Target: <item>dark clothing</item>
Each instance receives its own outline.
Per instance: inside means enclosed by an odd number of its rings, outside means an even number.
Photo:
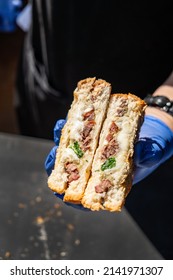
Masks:
[[[153,1],[128,1],[106,0],[68,1],[48,0],[33,0],[32,24],[23,46],[19,67],[16,88],[16,92],[18,99],[17,111],[21,133],[25,135],[53,139],[53,129],[57,119],[66,117],[72,99],[72,95],[78,81],[88,77],[95,77],[104,79],[112,84],[112,92],[131,92],[143,98],[148,93],[152,93],[168,76],[172,72],[173,58],[173,38],[172,1],[157,2]],[[132,195],[127,197],[126,207],[165,258],[172,259],[173,255],[172,235],[173,229],[169,221],[172,210],[172,205],[168,199],[172,197],[171,178],[171,173],[167,171],[173,169],[171,160],[138,186],[132,188]]]
[[[17,86],[17,91],[19,102],[17,109],[22,134],[53,139],[53,128],[57,119],[66,117],[72,99],[72,95],[78,81],[88,77],[95,77],[104,79],[111,83],[113,92],[131,92],[143,98],[147,93],[151,92],[164,81],[172,70],[173,58],[173,39],[172,34],[173,26],[171,1],[153,3],[152,1],[115,1],[103,0],[81,1],[33,0],[32,25],[25,40],[18,73]]]

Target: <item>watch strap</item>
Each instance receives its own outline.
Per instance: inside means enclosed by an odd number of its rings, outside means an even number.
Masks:
[[[162,96],[158,95],[159,96],[154,96],[150,94],[148,95],[144,98],[144,100],[148,106],[155,107],[160,109],[171,115],[173,118],[173,100],[171,100],[167,97],[166,96]]]

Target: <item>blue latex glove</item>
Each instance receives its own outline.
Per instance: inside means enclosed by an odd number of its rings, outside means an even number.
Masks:
[[[23,4],[23,0],[0,0],[0,31],[3,32],[12,32],[16,30],[16,20],[17,16],[20,12]]]
[[[156,118],[151,116],[145,116],[143,124],[140,131],[139,138],[135,146],[135,155],[134,153],[135,169],[133,183],[134,184],[138,183],[154,171],[157,167],[168,159],[173,155],[173,133],[163,122]],[[50,174],[54,166],[56,150],[59,144],[60,137],[62,129],[66,121],[64,120],[59,120],[56,124],[54,130],[54,139],[55,145],[49,154],[45,162],[45,169],[50,176]],[[68,204],[81,209],[86,209],[82,205],[78,205],[67,203]],[[62,199],[64,195],[60,195],[56,193],[54,194]]]
[[[58,147],[60,139],[61,133],[61,131],[66,121],[67,120],[61,119],[57,121],[54,128],[54,141],[55,145],[50,152],[47,157],[45,163],[45,168],[47,172],[48,176],[50,175],[52,170],[54,167],[56,151]]]
[[[154,171],[158,167],[173,155],[173,133],[167,125],[163,122],[155,117],[151,116],[145,116],[144,122],[141,128],[138,141],[135,146],[135,158],[134,156],[135,162],[136,168],[135,168],[133,184],[137,183],[142,180]]]

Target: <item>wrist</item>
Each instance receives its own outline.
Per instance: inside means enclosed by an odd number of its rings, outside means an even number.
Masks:
[[[151,116],[155,117],[159,119],[163,122],[173,131],[173,117],[165,112],[155,107],[153,107],[147,106],[146,110],[145,111],[145,115],[147,116]]]
[[[159,96],[157,95],[161,96],[164,96],[170,99],[171,100],[173,100],[173,86],[169,85],[162,85],[156,89],[153,94],[153,96]]]

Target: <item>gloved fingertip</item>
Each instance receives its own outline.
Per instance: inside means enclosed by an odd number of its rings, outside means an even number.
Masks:
[[[55,192],[54,191],[54,195],[62,200],[63,200],[64,194],[59,194]]]
[[[48,176],[51,174],[53,167],[54,167],[56,154],[57,146],[54,146],[48,155],[45,161],[45,164],[44,164],[46,172],[47,172]]]
[[[139,167],[151,167],[159,163],[163,156],[163,150],[161,146],[157,143],[156,142],[151,140],[152,139],[145,139],[138,141],[135,146],[135,150],[134,157],[135,165]]]
[[[84,211],[90,211],[90,209],[86,208],[81,204],[77,204],[66,202],[64,203],[68,206],[74,207],[72,208],[78,209]],[[64,194],[59,194],[55,192],[56,193],[54,193],[56,197],[61,198],[59,199],[63,200]]]
[[[61,119],[57,121],[54,128],[54,141],[56,145],[59,145],[59,143],[61,135],[61,131],[64,126],[66,122],[66,120],[62,119]]]

